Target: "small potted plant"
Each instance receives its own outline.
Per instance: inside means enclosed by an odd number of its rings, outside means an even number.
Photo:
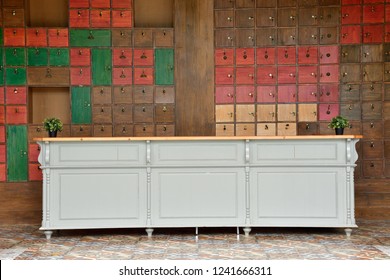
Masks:
[[[43,123],[44,125],[45,130],[48,131],[49,135],[49,137],[56,137],[58,131],[62,131],[63,127],[61,120],[54,117],[50,118],[46,118]]]
[[[330,128],[335,129],[336,136],[337,135],[343,135],[344,131],[344,127],[345,128],[349,126],[349,121],[345,118],[341,116],[335,116],[331,121],[328,126]]]

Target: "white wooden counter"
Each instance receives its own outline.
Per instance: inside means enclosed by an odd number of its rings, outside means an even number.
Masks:
[[[139,138],[49,138],[35,139],[41,147],[39,159],[43,173],[43,219],[41,228],[49,240],[53,230],[105,228],[145,228],[150,237],[154,228],[179,227],[241,227],[247,236],[253,227],[327,227],[344,228],[349,236],[356,225],[354,214],[354,169],[357,156],[355,145],[361,136],[341,136],[252,137],[235,137],[231,138],[211,137]]]

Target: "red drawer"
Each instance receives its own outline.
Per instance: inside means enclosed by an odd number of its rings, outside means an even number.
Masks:
[[[278,64],[296,64],[296,48],[294,47],[280,47],[277,49],[278,57]]]
[[[361,26],[357,25],[352,25],[350,26],[342,26],[341,29],[341,44],[357,44],[361,43],[362,31]]]
[[[281,103],[291,103],[296,102],[297,98],[297,90],[295,85],[280,85],[278,88],[278,102]]]
[[[71,9],[69,12],[69,26],[72,27],[77,27],[81,28],[90,27],[90,14],[88,9]]]
[[[324,47],[320,47],[320,56],[319,54],[321,64],[334,64],[339,63],[339,47],[337,46],[322,46]]]
[[[379,43],[383,42],[383,38],[384,30],[383,25],[365,25],[367,26],[363,26],[363,43]]]
[[[386,5],[385,10],[385,22],[390,22],[390,5]]]
[[[257,64],[262,65],[276,64],[276,52],[275,48],[258,48],[257,51]]]
[[[359,5],[355,6],[343,6],[341,10],[341,20],[342,24],[360,24],[361,22],[361,6]]]
[[[91,71],[90,67],[72,67],[71,70],[70,74],[71,76],[71,85],[91,85]]]
[[[64,28],[60,28],[62,29],[49,29],[48,32],[48,37],[49,41],[48,45],[51,47],[68,47],[69,45],[69,34],[68,29]]]
[[[133,80],[132,77],[132,68],[114,68],[113,71],[113,84],[116,85],[132,85]]]
[[[69,0],[69,4],[70,8],[88,8],[89,6],[89,0]]]
[[[130,10],[112,10],[112,27],[116,28],[125,27],[132,27],[132,11]]]
[[[329,121],[340,114],[339,104],[320,104],[319,107],[319,120],[322,121]]]
[[[114,49],[113,52],[113,65],[116,66],[132,66],[132,49],[130,48],[122,48],[118,49]]]
[[[296,77],[297,73],[296,72],[296,67],[294,66],[279,66],[278,69],[278,82],[281,83],[296,83],[297,78]]]
[[[378,5],[364,5],[363,8],[363,22],[364,24],[371,23],[383,23],[384,21],[384,5],[382,4]]]
[[[38,162],[38,157],[40,153],[40,146],[37,144],[29,144],[29,161],[32,162]]]
[[[325,85],[320,85],[319,96],[320,94],[320,102],[325,103],[330,102],[330,103],[339,101],[339,95],[340,97],[339,90],[339,85],[337,84],[323,84]]]
[[[26,30],[26,45],[29,47],[44,47],[48,45],[47,34],[47,29],[43,28],[30,28]]]
[[[97,8],[110,8],[110,0],[91,0],[90,3],[90,7]]]
[[[216,74],[216,84],[218,84],[223,85],[221,84],[233,85],[234,83],[234,68],[232,67],[217,67],[215,71],[216,71],[215,76]]]
[[[151,49],[135,49],[134,52],[134,65],[137,66],[153,66],[154,64],[154,51]]]
[[[253,48],[246,49],[240,48],[241,49],[236,49],[236,64],[239,65],[254,65],[255,61],[255,57],[254,50]]]
[[[5,141],[5,126],[0,126],[0,142],[4,143]],[[2,111],[4,115],[4,108],[3,106],[3,111]],[[0,119],[1,121],[1,117],[0,115]],[[3,116],[3,120],[4,122],[4,118]]]
[[[4,87],[0,87],[0,102],[1,106],[3,104],[5,104],[5,91]]]
[[[7,106],[6,111],[6,119],[8,124],[26,124],[27,122],[27,107],[25,106]]]
[[[154,69],[152,68],[134,68],[134,84],[137,85],[153,85],[154,83]]]
[[[133,5],[132,4],[132,0],[112,0],[111,7],[113,8],[117,8],[132,9]]]
[[[236,88],[236,103],[254,103],[255,101],[255,87],[253,86],[239,86],[237,87]]]
[[[71,57],[71,66],[87,66],[91,65],[91,53],[90,49],[86,48],[72,48],[70,53]]]
[[[300,65],[299,68],[299,83],[317,83],[318,79],[318,68],[315,64],[315,66],[304,66]]]
[[[318,62],[318,48],[316,47],[299,47],[298,50],[298,60],[299,64],[317,64]]]
[[[4,28],[4,46],[25,46],[25,29],[23,28]]]
[[[228,86],[228,87],[227,87],[220,86],[216,87],[216,103],[219,104],[229,104],[234,103],[234,87],[232,87]]]
[[[275,103],[276,101],[276,94],[277,96],[276,86],[258,86],[257,89],[257,102],[260,103]]]
[[[0,124],[5,124],[5,106],[0,106]],[[3,135],[2,137],[4,137]]]
[[[298,102],[317,102],[318,100],[318,90],[317,85],[300,85],[298,88]]]
[[[40,164],[38,163],[30,163],[29,166],[29,180],[32,181],[41,181],[43,179],[43,175],[42,170],[38,167],[40,167]]]
[[[6,182],[6,165],[4,164],[0,164],[0,181],[4,182],[5,180]]]
[[[361,0],[342,0],[342,5],[351,5],[353,4],[358,5],[356,4],[361,4]]]
[[[232,49],[216,49],[215,52],[215,65],[220,66],[229,65],[233,65],[234,63],[234,50]]]
[[[257,68],[257,84],[276,84],[277,80],[277,70],[276,66],[268,66],[260,67],[262,66],[258,67]]]
[[[4,145],[0,145],[0,162],[6,162],[6,146]]]
[[[90,13],[91,27],[102,28],[106,28],[111,26],[111,14],[109,9],[96,10],[94,9],[90,11]]]
[[[6,103],[9,104],[19,104],[17,105],[26,104],[27,102],[27,91],[25,87],[7,87],[6,90]]]
[[[236,68],[236,84],[254,84],[255,80],[255,68],[253,67],[239,67],[241,68]]]
[[[337,65],[321,65],[320,68],[320,82],[323,83],[337,83],[339,80],[339,75],[340,77],[339,70],[339,66]]]

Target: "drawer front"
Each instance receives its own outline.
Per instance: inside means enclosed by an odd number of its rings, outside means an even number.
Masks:
[[[173,85],[174,83],[174,50],[172,49],[156,49],[155,52],[155,73],[156,75],[155,80],[155,84],[158,85]]]
[[[20,47],[25,46],[25,29],[23,28],[4,28],[4,46]]]
[[[296,123],[278,123],[277,126],[277,135],[280,136],[293,136],[297,135],[297,127]]]
[[[266,104],[267,105],[262,104],[261,105],[257,105],[257,121],[260,122],[275,122],[276,120],[276,105]]]
[[[71,60],[70,58],[71,64],[73,66],[90,66],[91,64],[91,50],[87,48],[72,48],[70,51]]]
[[[142,104],[147,103],[153,103],[153,90],[154,90],[153,86],[135,86],[133,89],[133,93],[134,103]]]
[[[6,97],[5,95],[6,104],[20,104],[18,105],[26,104],[27,102],[27,91],[26,87],[6,87]]]
[[[132,76],[133,72],[132,74],[133,69],[131,68],[127,68],[121,67],[123,68],[113,68],[113,78],[112,78],[114,86],[115,85],[129,85],[133,84]]]
[[[271,27],[276,26],[276,18],[277,12],[275,8],[258,8],[256,11],[256,26],[259,27],[267,27],[267,26]]]
[[[383,68],[383,64],[375,63],[377,64],[367,64],[363,65],[363,81],[366,82],[378,82],[383,80],[384,75]]]
[[[132,105],[122,104],[115,104],[113,108],[113,116],[114,122],[115,124],[126,123],[132,123],[133,121],[133,107]]]
[[[383,175],[383,160],[367,160],[363,161],[363,176],[367,178],[375,178],[382,177]]]
[[[257,84],[276,84],[277,82],[277,70],[276,66],[263,66],[265,67],[260,66],[258,67],[257,68]]]
[[[297,32],[296,28],[279,28],[278,31],[278,44],[281,45],[296,45],[297,41]]]
[[[175,126],[173,125],[169,125],[165,124],[163,125],[156,125],[156,136],[159,137],[171,137],[175,136]]]
[[[323,26],[334,26],[339,24],[340,16],[340,8],[338,7],[320,7],[319,10],[319,24]],[[339,3],[336,1],[337,2],[336,5]]]
[[[29,141],[31,141],[35,138],[39,138],[46,137],[47,135],[47,133],[44,128],[43,125],[29,125],[28,127],[28,131]],[[36,150],[35,152],[37,152]]]
[[[345,84],[341,85],[341,101],[359,101],[360,99],[360,92],[361,86],[358,84]]]
[[[72,28],[88,28],[90,24],[90,14],[88,9],[70,9],[69,12],[69,26]]]
[[[175,106],[172,104],[157,104],[155,108],[155,122],[158,123],[171,123],[175,122]]]
[[[4,26],[7,27],[24,27],[25,25],[25,14],[24,9],[17,8],[11,9],[13,8],[3,8],[3,14]]]
[[[90,6],[94,8],[110,8],[110,0],[95,0],[90,2]]]
[[[255,130],[255,124],[236,124],[236,136],[254,136],[256,135]]]
[[[90,67],[72,67],[70,70],[70,77],[71,85],[91,85],[91,71]]]
[[[357,6],[343,6],[341,9],[341,23],[344,24],[360,24],[361,20],[362,11],[361,10],[361,6],[359,5],[355,5]],[[359,3],[360,5],[360,0]]]
[[[6,68],[5,73],[6,71],[6,84],[9,85],[22,85],[26,84],[26,68]]]
[[[215,45],[220,48],[223,47],[233,47],[235,44],[235,37],[234,30],[230,29],[217,29],[215,32]]]
[[[362,108],[361,104],[357,103],[345,103],[347,104],[342,104],[340,105],[341,109],[341,114],[350,120],[360,120],[361,118],[362,112]]]
[[[111,85],[112,83],[112,50],[110,49],[92,49],[92,74],[93,84],[96,85]]]
[[[255,71],[254,67],[239,67],[241,68],[236,68],[236,84],[254,84],[255,80]]]
[[[257,48],[257,64],[260,65],[271,65],[276,64],[276,50],[273,48]]]
[[[383,39],[384,29],[383,25],[375,25],[371,26],[363,26],[363,43],[367,44],[368,43],[379,43],[383,42]]]
[[[137,124],[135,125],[134,126],[134,136],[137,137],[153,137],[155,134],[155,129],[154,125],[150,124]]]
[[[92,137],[93,135],[93,131],[92,126],[88,125],[72,125],[71,128],[71,136],[74,137]]]
[[[114,125],[114,137],[130,137],[134,135],[133,130],[133,125],[131,124],[118,124]]]
[[[216,84],[219,85],[227,84],[228,85],[233,85],[234,81],[234,68],[232,67],[217,67],[215,71],[216,79]]]
[[[137,66],[153,66],[154,64],[154,50],[152,49],[135,49],[134,52],[134,65]]]
[[[320,47],[320,53],[319,55],[321,64],[335,64],[339,63],[339,47],[337,46],[331,46],[323,47],[324,46]]]
[[[40,153],[40,146],[37,144],[29,144],[29,162],[38,162],[38,158]]]
[[[304,66],[300,65],[298,71],[299,75],[298,79],[299,83],[303,84],[304,83],[317,83],[318,79],[318,70],[317,66]]]
[[[234,99],[235,93],[234,87],[226,86],[217,86],[216,89],[216,103],[219,104],[225,104],[234,103]]]
[[[69,4],[70,8],[89,8],[89,0],[69,0]]]
[[[227,123],[234,122],[235,116],[234,111],[235,113],[234,106],[235,105],[216,105],[216,122],[223,123]]]
[[[318,44],[319,40],[319,31],[317,27],[300,27],[299,30],[299,45],[314,45]]]
[[[7,106],[6,109],[6,115],[7,123],[10,124],[27,124],[27,107],[25,106]]]
[[[104,87],[94,87],[92,88],[93,100],[93,104],[111,104],[112,102],[112,92],[111,87],[106,87],[102,86]]]
[[[239,122],[255,122],[256,118],[256,114],[255,105],[236,105],[236,121]]]
[[[283,103],[289,103],[296,102],[297,98],[297,89],[295,85],[280,85],[278,88],[278,102]]]
[[[94,125],[94,129],[93,134],[94,137],[112,137],[113,135],[113,129],[112,125],[103,124],[101,125]]]
[[[70,45],[73,47],[110,47],[111,45],[111,31],[109,30],[102,30],[96,29],[92,30],[78,29],[71,29],[70,32]]]
[[[234,11],[232,10],[222,10],[218,11],[219,10],[215,11],[215,27],[218,28],[233,28],[234,26]]]
[[[302,122],[298,123],[298,135],[318,135],[319,133],[319,127],[318,123],[308,122]]]
[[[234,23],[236,27],[241,28],[254,28],[255,24],[255,10],[253,9],[249,9],[239,10],[237,9],[235,13],[235,21]]]
[[[275,103],[277,95],[276,86],[258,86],[257,89],[257,102],[262,103]]]
[[[130,86],[117,87],[119,86],[115,87],[114,88],[114,103],[117,104],[130,104],[133,102],[133,98],[132,87]]]
[[[97,10],[93,9],[94,10],[90,10],[90,21],[91,27],[100,28],[106,28],[110,27],[111,23],[111,17],[110,10],[106,9],[101,9]]]
[[[319,30],[320,45],[327,45],[338,44],[339,42],[339,28],[337,27],[322,27]]]
[[[122,66],[126,67],[127,66],[132,66],[132,49],[130,48],[122,48],[118,49],[114,49],[113,52],[113,63],[114,67],[118,67]]]
[[[341,63],[359,63],[361,60],[361,48],[360,46],[352,45],[345,45],[341,46]]]
[[[153,34],[151,29],[136,29],[132,32],[134,32],[134,46],[137,47],[153,47]]]
[[[277,114],[278,118],[278,121],[285,122],[289,122],[296,121],[297,117],[297,109],[295,104],[279,104],[277,108],[278,112]]]
[[[175,91],[174,87],[156,87],[155,90],[155,103],[174,103],[175,101]]]
[[[234,124],[216,124],[216,136],[235,136],[235,128]]]
[[[64,28],[59,28],[57,29],[48,29],[48,43],[49,47],[68,47],[69,45],[69,33],[68,29]]]
[[[300,8],[299,11],[299,24],[302,25],[316,25],[318,24],[319,16],[319,12],[317,8],[318,7],[306,7],[304,8]]]
[[[279,47],[277,50],[278,60],[278,64],[292,64],[290,65],[296,64],[296,51],[295,47],[287,47],[283,48]]]
[[[236,87],[236,103],[254,103],[256,99],[255,94],[255,87],[253,86],[240,86]]]
[[[271,46],[275,46],[277,43],[277,29],[275,28],[258,28],[256,32],[256,46],[260,47]]]
[[[317,85],[300,85],[298,88],[298,101],[301,102],[317,102],[318,98],[318,90]]]
[[[29,181],[42,181],[43,179],[43,174],[41,169],[40,168],[40,164],[36,163],[29,163]]]
[[[361,61],[364,63],[377,62],[383,62],[383,53],[384,53],[383,49],[383,45],[363,45],[362,48],[362,57]]]
[[[234,1],[219,0],[215,0],[214,3],[214,8],[216,9],[233,8],[235,3]]]
[[[276,128],[276,123],[260,123],[262,124],[257,124],[257,136],[275,136],[277,135]]]
[[[154,106],[152,105],[147,105],[143,104],[141,105],[134,105],[134,122],[137,123],[153,123],[154,117]]]
[[[362,105],[362,116],[363,120],[375,120],[382,119],[382,102],[380,101],[375,101],[373,102],[363,102]]]
[[[339,80],[339,66],[337,65],[321,65],[320,68],[320,82],[323,83],[337,83]]]
[[[173,48],[174,46],[174,31],[171,29],[155,29],[154,32],[154,43],[155,47],[169,47]]]
[[[299,47],[298,50],[298,60],[299,64],[317,64],[318,62],[318,48],[316,47]]]
[[[132,30],[130,29],[119,29],[121,30],[114,29],[116,30],[112,30],[112,43],[114,47],[130,47],[134,44],[131,43],[133,42],[132,37]]]
[[[357,44],[361,43],[362,39],[361,33],[362,35],[362,30],[360,25],[353,25],[351,26],[342,26],[341,29],[341,44]]]
[[[356,67],[356,65],[348,65],[342,64],[340,67],[340,71],[341,81],[344,83],[359,82],[361,79],[361,72],[360,67]]]
[[[297,79],[297,70],[295,66],[279,66],[278,69],[278,82],[284,84],[295,84]]]
[[[384,5],[382,4],[380,5],[364,5],[363,8],[363,23],[367,24],[368,23],[383,23],[384,21]]]
[[[378,101],[382,100],[382,94],[383,88],[382,84],[378,84],[372,83],[370,84],[363,84],[362,87],[362,100],[365,101]]]
[[[27,51],[27,56],[28,66],[47,66],[48,64],[48,49],[46,48],[28,48]]]
[[[4,143],[5,141],[5,128],[4,126],[0,126],[0,142]]]
[[[256,51],[252,48],[248,49],[240,48],[238,49],[236,49],[236,64],[239,65],[254,65],[255,63],[255,56],[254,51]]]
[[[52,48],[50,49],[49,50],[49,65],[52,66],[69,66],[70,59],[69,54],[69,49],[65,48]]]
[[[363,129],[363,134],[365,138],[383,138],[383,129],[384,127],[382,122],[381,121],[377,121],[374,120],[370,121],[364,121],[362,125]]]
[[[337,84],[320,84],[319,97],[320,95],[319,100],[321,103],[334,102],[339,102],[340,98],[339,89],[339,85]]]
[[[72,124],[91,124],[92,122],[91,96],[91,89],[88,87],[71,87],[71,108]]]
[[[318,118],[317,104],[298,104],[298,121],[301,122],[316,122]]]
[[[154,83],[154,69],[152,68],[134,68],[134,84],[137,85],[153,85]]]
[[[125,27],[129,28],[132,27],[133,18],[132,14],[132,10],[112,10],[112,27],[117,28],[121,28]]]
[[[297,12],[296,8],[281,8],[283,9],[278,9],[278,26],[281,27],[291,27],[296,26],[297,21]]]
[[[320,104],[319,107],[319,120],[322,121],[329,121],[333,118],[339,115],[340,115],[340,111],[339,106],[338,104]]]
[[[255,45],[255,31],[252,29],[239,29],[241,30],[236,29],[235,36],[236,40],[235,42],[237,47],[254,47]]]
[[[22,66],[26,65],[26,57],[25,48],[6,48],[5,51],[5,61],[7,66]]]

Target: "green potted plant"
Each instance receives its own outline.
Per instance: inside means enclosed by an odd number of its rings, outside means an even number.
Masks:
[[[63,127],[63,125],[60,119],[53,117],[49,118],[46,118],[43,122],[44,127],[47,132],[48,130],[49,136],[50,137],[56,137],[58,131],[62,131]]]
[[[345,118],[341,116],[335,116],[331,121],[328,126],[330,128],[335,129],[336,136],[337,135],[343,135],[344,131],[344,128],[349,126],[349,121]]]

